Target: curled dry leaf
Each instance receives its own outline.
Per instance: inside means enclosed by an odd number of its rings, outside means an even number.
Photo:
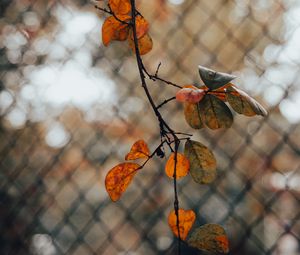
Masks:
[[[187,175],[189,171],[190,165],[189,161],[183,154],[179,153],[177,153],[176,172],[176,179],[178,179]],[[173,178],[174,174],[175,162],[175,153],[172,153],[169,158],[166,164],[165,169],[166,175],[171,178]]]
[[[123,14],[127,14],[131,11],[131,7],[130,0],[109,0],[108,3],[112,11],[115,15]]]
[[[230,105],[237,113],[242,114],[246,116],[253,116],[257,114],[257,115],[266,116],[267,112],[262,105],[258,103],[258,102],[243,91],[235,87],[231,86],[226,89],[226,98]]]
[[[194,230],[191,236],[187,241],[189,245],[195,248],[206,251],[216,253],[220,253],[225,254],[229,252],[229,244],[227,236],[225,231],[223,227],[219,225],[215,224],[206,224]]]
[[[119,21],[114,17],[110,15],[105,21],[102,27],[102,40],[104,45],[107,46],[111,41],[115,40],[119,41],[123,41],[127,39],[128,35],[129,28],[127,24],[124,24]],[[130,20],[130,16],[126,15],[118,15],[118,18],[123,21],[127,21]]]
[[[145,34],[144,36],[139,39],[138,40],[138,45],[140,53],[140,55],[144,55],[151,51],[153,46],[153,43],[151,37],[150,38],[149,34]],[[132,36],[129,36],[128,41],[129,39],[129,45],[131,49],[135,52],[135,49],[134,40]]]
[[[196,217],[196,216],[193,210],[188,210],[180,209],[178,210],[179,220],[179,229],[180,237],[183,241],[184,240],[186,239],[189,232],[195,221]],[[169,215],[168,218],[168,223],[172,231],[176,237],[178,237],[177,218],[175,211],[176,210],[172,210]]]
[[[201,184],[206,184],[210,183],[215,179],[216,175],[216,160],[212,152],[205,146],[199,142],[191,140],[187,140],[185,144],[184,153],[184,154],[188,159],[190,163],[190,173],[194,181]]]
[[[234,79],[236,78],[236,76],[225,73],[217,72],[213,70],[202,66],[198,66],[200,76],[205,85],[211,90],[215,90],[224,86]]]
[[[183,89],[178,90],[176,94],[176,100],[180,102],[196,103],[200,101],[204,96],[205,95],[205,91],[201,89],[185,88],[181,88]]]
[[[105,181],[105,186],[108,193],[112,201],[117,201],[125,191],[132,180],[138,169],[142,168],[139,164],[133,163],[121,163],[110,170],[106,176]]]
[[[201,110],[201,117],[204,123],[211,129],[227,128],[231,127],[231,126],[233,122],[233,118],[232,114],[230,110],[225,103],[216,97],[212,95],[207,95],[203,98],[204,99],[200,101],[199,106]]]
[[[148,158],[150,153],[148,146],[144,140],[138,140],[133,144],[129,153],[125,156],[125,160],[133,160],[141,158]]]

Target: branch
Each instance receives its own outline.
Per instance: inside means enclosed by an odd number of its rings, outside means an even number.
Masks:
[[[161,65],[161,62],[158,66],[156,71],[154,75],[150,74],[143,65],[143,71],[147,74],[148,78],[154,81],[160,80],[159,81],[163,82],[168,85],[179,88],[181,88],[183,87],[170,81],[164,79],[158,76],[158,71]]]
[[[176,97],[172,97],[170,98],[165,100],[160,104],[157,106],[156,105],[156,109],[158,109],[162,107],[162,106],[175,99],[176,99]]]
[[[161,138],[163,135],[167,139],[169,138],[166,134],[165,127],[169,131],[175,142],[175,151],[174,182],[174,196],[175,198],[174,203],[174,207],[175,213],[177,217],[177,224],[176,222],[178,233],[178,255],[182,254],[181,253],[181,240],[180,236],[179,217],[179,205],[177,189],[176,171],[177,159],[177,153],[180,141],[175,133],[164,120],[156,106],[146,84],[144,72],[149,76],[149,75],[142,61],[138,45],[138,41],[137,36],[135,18],[136,20],[136,15],[135,0],[130,0],[131,4],[131,17],[132,15],[131,23],[133,34],[134,44],[137,64],[139,72],[141,83],[144,90],[152,108],[154,112],[158,119],[159,123]],[[170,142],[167,142],[167,143],[170,148],[173,152]],[[172,84],[178,87],[177,85],[168,82],[167,84]]]

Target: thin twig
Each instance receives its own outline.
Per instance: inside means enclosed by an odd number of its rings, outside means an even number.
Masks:
[[[96,5],[94,5],[95,8],[104,12],[112,15],[112,12],[108,10],[105,8],[100,7]]]
[[[170,81],[164,79],[160,77],[155,73],[154,75],[150,74],[145,68],[144,66],[143,68],[144,72],[147,74],[148,78],[152,80],[152,81],[156,81],[158,80],[165,83],[165,84],[175,87],[179,88],[183,88],[183,87]]]
[[[161,66],[161,62],[160,62],[157,67],[155,74],[155,76],[158,76],[158,73]]]
[[[158,109],[162,107],[162,106],[175,99],[176,99],[176,97],[172,97],[170,98],[165,100],[157,106],[156,105],[156,109]]]

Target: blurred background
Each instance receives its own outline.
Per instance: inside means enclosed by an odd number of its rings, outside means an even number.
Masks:
[[[173,182],[164,175],[164,159],[155,158],[139,173],[118,203],[111,202],[105,190],[104,179],[108,170],[121,161],[135,140],[145,139],[153,150],[159,143],[159,129],[140,84],[135,60],[126,42],[116,42],[105,48],[101,42],[101,27],[106,15],[94,9],[94,3],[82,0],[0,0],[0,240],[0,254],[35,254],[42,255],[65,254],[145,255],[160,254],[175,254],[176,242],[167,224],[167,216],[173,206]],[[214,151],[218,164],[218,179],[210,186],[195,184],[189,176],[179,181],[180,206],[186,209],[193,209],[197,214],[196,227],[210,221],[224,225],[230,240],[231,254],[238,255],[300,255],[300,53],[300,2],[296,0],[144,0],[138,1],[139,9],[151,24],[150,33],[154,42],[154,49],[143,58],[148,70],[154,73],[161,61],[160,76],[181,85],[195,83],[200,84],[197,68],[199,64],[221,71],[233,73],[238,76],[236,84],[256,98],[270,111],[266,118],[235,115],[234,126],[227,130],[216,131],[191,129],[184,121],[182,105],[172,100],[162,111],[164,117],[177,131],[193,133],[196,140],[201,141]],[[174,95],[177,89],[157,82],[149,82],[149,86],[157,104]],[[183,254],[203,254],[199,252],[185,250]],[[97,5],[104,6],[100,0]]]

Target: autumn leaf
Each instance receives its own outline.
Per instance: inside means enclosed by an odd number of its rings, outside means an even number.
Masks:
[[[205,85],[211,90],[215,90],[224,86],[234,79],[236,78],[236,76],[224,73],[214,71],[214,70],[202,66],[198,66],[200,76]]]
[[[233,118],[232,114],[230,110],[225,103],[216,97],[212,95],[207,95],[199,102],[199,106],[201,110],[201,116],[202,120],[206,125],[208,127],[211,129],[227,128],[231,127],[231,126],[233,122]]]
[[[145,34],[145,35],[138,39],[138,44],[140,55],[144,55],[151,51],[152,47],[153,47],[153,43],[151,37],[147,34]],[[135,52],[135,47],[134,40],[132,36],[129,36],[129,45],[131,49]]]
[[[133,160],[141,158],[148,158],[150,153],[148,146],[144,140],[138,140],[133,144],[129,153],[125,156],[125,160]]]
[[[111,41],[115,40],[122,41],[126,40],[128,36],[129,26],[126,24],[121,23],[121,22],[114,17],[110,15],[105,21],[102,27],[102,39],[104,46],[108,46]],[[119,15],[118,18],[123,21],[126,21],[130,19],[130,16],[126,15]]]
[[[112,11],[115,15],[123,14],[127,14],[131,11],[131,7],[130,0],[109,0],[109,2],[108,3]]]
[[[205,95],[205,91],[201,89],[185,88],[181,88],[183,89],[178,90],[176,94],[176,100],[180,102],[196,103],[200,101],[204,96]]]
[[[178,210],[179,220],[179,228],[180,238],[183,240],[185,240],[190,230],[193,225],[196,218],[196,216],[193,210],[188,210],[180,209]],[[168,223],[172,231],[176,237],[178,237],[177,218],[175,211],[176,210],[172,210],[169,215],[168,218]]]
[[[145,18],[141,16],[137,16],[136,18],[135,25],[136,23],[136,28],[137,38],[139,39],[144,36],[148,32],[149,28],[149,24]]]
[[[139,164],[133,163],[121,163],[110,170],[106,176],[105,181],[105,186],[108,193],[112,201],[117,201],[125,191],[132,180],[138,169],[142,168]]]
[[[227,101],[226,96],[226,88],[230,87],[231,86],[233,85],[230,83],[229,83],[224,86],[220,88],[210,91],[209,92],[210,95],[213,95],[218,98],[224,102],[226,102]]]
[[[262,105],[258,103],[258,102],[243,91],[235,87],[231,86],[226,89],[226,98],[230,105],[237,113],[242,114],[246,116],[253,116],[257,114],[257,115],[266,116],[267,112]]]
[[[203,128],[203,123],[201,119],[201,117],[199,105],[198,103],[184,103],[184,114],[186,122],[193,128],[195,129],[199,129]]]
[[[195,90],[199,89],[199,88],[193,85],[189,84],[188,85],[184,85],[183,88],[190,88]],[[202,87],[201,89],[203,89]]]
[[[177,153],[176,172],[176,179],[178,179],[187,175],[189,171],[190,165],[189,161],[183,154],[179,153]],[[173,178],[174,174],[175,162],[175,153],[172,153],[169,158],[166,164],[165,169],[166,175],[171,178]]]
[[[229,252],[229,244],[227,236],[223,227],[219,225],[215,224],[206,224],[194,230],[191,236],[187,241],[189,245],[195,248],[206,251],[216,253],[220,253],[225,254]]]
[[[191,140],[187,140],[185,144],[184,153],[184,154],[188,159],[190,163],[190,173],[194,181],[201,184],[206,184],[210,183],[215,179],[216,175],[216,160],[212,152],[205,146],[199,142]]]

